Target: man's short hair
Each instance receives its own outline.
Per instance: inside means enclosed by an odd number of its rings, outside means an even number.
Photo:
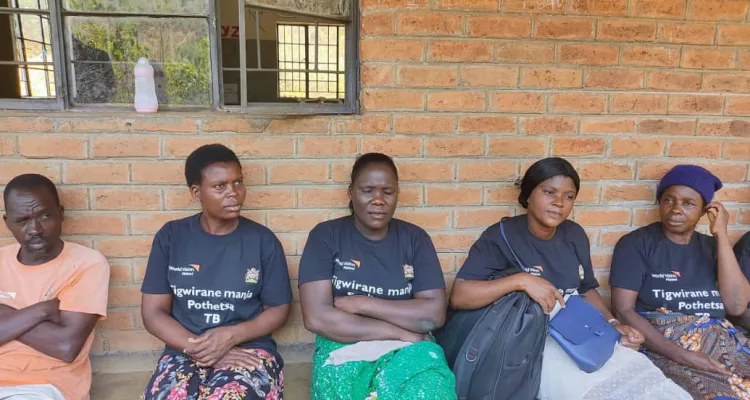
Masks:
[[[13,190],[22,191],[27,191],[42,188],[47,190],[53,197],[57,205],[60,206],[60,198],[55,184],[49,179],[43,175],[30,173],[32,174],[24,174],[14,177],[6,186],[3,193],[3,199],[7,210],[7,201],[10,194]]]
[[[231,163],[233,162],[241,166],[241,164],[237,156],[232,150],[221,144],[209,144],[200,147],[195,150],[187,157],[185,165],[185,176],[188,187],[200,184],[203,170],[210,165],[221,162]]]

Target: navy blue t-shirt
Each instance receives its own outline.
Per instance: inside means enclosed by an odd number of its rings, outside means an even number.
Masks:
[[[300,262],[299,285],[309,282],[327,280],[332,282],[334,297],[350,295],[364,295],[391,300],[407,300],[413,298],[413,293],[435,289],[445,289],[445,283],[435,248],[428,234],[418,226],[396,219],[391,220],[386,237],[376,241],[368,239],[356,229],[353,216],[347,216],[318,224],[310,233]]]
[[[638,292],[636,311],[645,312],[665,308],[670,311],[691,315],[709,315],[715,318],[724,318],[726,314],[717,286],[717,250],[715,238],[695,232],[689,244],[676,244],[663,233],[661,222],[656,222],[638,229],[622,237],[615,247],[610,275],[610,286]]]
[[[739,263],[741,269],[746,276],[750,276],[750,231],[742,237],[734,247],[734,252],[736,256]]]
[[[554,236],[548,240],[539,239],[528,230],[527,214],[502,220],[505,233],[512,248],[522,265],[518,265],[510,254],[507,258],[501,247],[507,249],[502,237],[499,222],[487,228],[470,249],[468,257],[457,274],[457,278],[468,280],[489,280],[497,278],[499,273],[508,268],[519,267],[530,274],[544,278],[565,293],[571,293],[576,290],[582,294],[599,286],[594,274],[591,261],[589,240],[583,228],[573,221],[565,220],[557,229]]]
[[[199,223],[200,213],[193,216],[169,222],[162,227],[155,236],[141,290],[147,294],[172,294],[172,316],[188,330],[197,335],[216,327],[235,325],[255,318],[262,313],[264,306],[272,307],[290,303],[292,298],[286,260],[282,246],[276,236],[266,227],[243,217],[234,231],[226,235],[213,235],[203,230]],[[240,344],[245,348],[259,348],[271,352],[281,365],[282,361],[276,349],[276,344],[270,335]],[[173,354],[182,354],[180,350],[167,347],[166,352]]]

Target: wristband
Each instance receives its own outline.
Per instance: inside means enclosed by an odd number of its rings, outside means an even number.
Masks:
[[[621,322],[618,319],[614,318],[613,318],[606,321],[610,324],[618,324]]]

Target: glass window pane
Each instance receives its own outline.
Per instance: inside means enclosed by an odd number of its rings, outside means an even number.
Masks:
[[[119,0],[63,0],[63,9],[70,11],[108,12],[119,13],[175,13],[179,14],[204,15],[208,13],[208,0],[129,0],[125,1]]]
[[[50,38],[42,35],[43,30],[49,29],[47,19],[33,14],[2,14],[0,18],[0,61],[18,63],[18,65],[1,65],[0,70],[0,98],[11,99],[38,98],[54,98],[55,94],[50,88],[49,75],[54,76],[54,67],[52,58]]]
[[[15,0],[11,2],[10,7],[17,8],[26,9],[30,9],[47,10],[48,6],[47,0]]]
[[[211,79],[208,28],[207,22],[200,19],[68,17],[66,21],[66,34],[72,46],[71,56],[74,80],[72,89],[75,102],[83,104],[102,103],[131,104],[134,96],[133,66],[139,57],[146,57],[151,60],[155,70],[155,79],[160,104],[197,105],[210,105]]]

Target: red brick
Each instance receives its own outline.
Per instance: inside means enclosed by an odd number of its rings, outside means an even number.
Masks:
[[[536,28],[534,36],[537,38],[560,39],[592,39],[594,35],[594,23],[593,19],[583,18],[557,17],[539,18],[536,23]]]
[[[396,218],[412,223],[424,229],[433,230],[437,230],[449,228],[451,217],[451,212],[443,210],[423,210],[411,210],[407,211],[399,210],[397,211]]]
[[[393,84],[394,80],[393,65],[368,64],[366,65],[362,65],[360,69],[360,80],[361,86],[366,88],[371,87],[389,86]]]
[[[528,117],[522,119],[523,131],[527,134],[574,134],[577,130],[577,120],[573,118],[559,117]]]
[[[457,62],[487,62],[492,60],[493,46],[491,42],[466,41],[434,41],[430,44],[428,53],[430,61]]]
[[[132,171],[133,181],[137,183],[162,183],[185,184],[184,169],[184,162],[140,162],[132,164]],[[108,184],[113,182],[104,182]]]
[[[748,97],[730,97],[727,102],[726,109],[726,113],[730,115],[750,115],[750,96]]]
[[[485,93],[478,91],[447,91],[443,92],[434,92],[429,94],[427,100],[427,108],[431,111],[481,111],[485,110]]]
[[[513,179],[516,175],[517,171],[517,165],[515,162],[501,161],[465,161],[459,163],[458,170],[458,179],[462,181],[496,181]]]
[[[668,150],[667,155],[671,157],[694,158],[719,158],[721,153],[721,142],[714,142],[691,140],[675,140],[670,143]]]
[[[427,8],[429,4],[428,0],[362,0],[361,7],[364,9],[385,9],[389,10],[394,9],[416,9]]]
[[[670,97],[669,112],[675,114],[721,114],[724,103],[724,97],[719,95],[715,96],[711,95],[674,95]]]
[[[741,223],[745,225],[746,225],[750,224],[750,209],[744,209],[742,212],[742,216]]]
[[[542,156],[546,154],[547,147],[546,140],[542,139],[530,138],[515,137],[511,138],[489,138],[489,154],[496,156]]]
[[[660,180],[671,168],[680,163],[676,162],[654,162],[638,161],[638,179],[643,180]]]
[[[269,137],[256,137],[244,136],[231,137],[231,143],[234,150],[240,157],[258,157],[265,158],[288,157],[294,155],[294,140],[291,138]]]
[[[747,138],[750,134],[750,121],[740,120],[720,120],[718,121],[701,121],[698,126],[698,131],[699,135],[708,136],[741,137]]]
[[[662,139],[646,139],[624,138],[613,138],[611,144],[611,148],[610,155],[616,157],[656,157],[664,155],[665,141]]]
[[[346,187],[340,186],[335,187],[301,187],[297,189],[298,203],[300,207],[345,207],[349,201]]]
[[[165,156],[169,156],[171,158],[185,158],[196,149],[204,145],[218,143],[222,140],[214,137],[198,137],[192,136],[190,137],[182,137],[168,138],[164,140],[165,144]]]
[[[462,86],[477,87],[508,87],[513,88],[517,86],[519,71],[517,67],[476,66],[461,67],[461,77],[460,81]]]
[[[713,44],[716,28],[716,24],[703,24],[692,22],[687,23],[661,23],[659,27],[659,37],[658,41],[677,44],[704,44],[708,45]]]
[[[719,27],[718,44],[723,45],[750,45],[750,26],[746,25],[723,25]]]
[[[149,255],[153,237],[116,237],[107,239],[101,238],[96,239],[96,249],[100,251],[105,257],[121,257],[125,258],[134,257],[145,257]],[[110,303],[111,306],[116,304]]]
[[[88,191],[86,188],[70,187],[61,187],[57,187],[61,202],[61,203],[65,208],[65,210],[84,210],[89,209]]]
[[[710,170],[725,183],[738,182],[746,182],[745,178],[747,173],[747,165],[743,163],[736,164],[721,165],[710,162],[706,162],[702,163],[698,163],[698,165]]]
[[[190,119],[168,119],[160,118],[158,119],[137,119],[132,122],[131,127],[132,131],[137,132],[142,132],[175,133],[181,133],[192,134],[197,132],[197,121]]]
[[[646,201],[651,202],[655,201],[655,188],[653,185],[643,184],[637,185],[624,185],[604,186],[602,193],[602,201],[608,203],[612,203],[632,201]]]
[[[745,0],[723,0],[719,1],[709,0],[691,0],[687,18],[695,20],[730,21],[742,21],[746,14],[749,3]]]
[[[65,222],[63,225],[63,233],[71,235],[78,234],[89,235],[87,234],[125,235],[125,216],[97,215],[92,215],[70,214],[65,216]]]
[[[390,132],[390,115],[366,114],[347,120],[335,120],[332,127],[332,133],[351,134],[351,133],[370,134],[378,134],[388,132]]]
[[[131,331],[135,328],[132,309],[128,309],[124,310],[109,310],[107,313],[107,318],[101,322],[100,327],[109,330]]]
[[[506,187],[495,187],[487,189],[486,194],[486,204],[491,205],[518,205],[519,188],[512,186],[508,186]]]
[[[604,15],[611,16],[615,15],[624,16],[627,12],[628,4],[628,0],[578,0],[570,3],[567,12],[571,14],[598,15]]]
[[[92,143],[91,156],[95,158],[137,157],[158,157],[160,153],[159,139],[155,137],[107,137],[101,136],[92,139]]]
[[[635,133],[635,121],[631,119],[607,118],[593,118],[591,119],[584,119],[581,123],[581,134],[602,133]]]
[[[87,162],[85,163],[71,163],[66,166],[64,178],[65,183],[102,183],[106,184],[125,183],[129,181],[128,163],[103,163]]]
[[[91,194],[93,201],[92,208],[98,210],[111,210],[115,211],[126,210],[159,210],[161,207],[161,194],[159,189],[145,188],[135,188],[129,189],[119,188],[115,189],[101,188],[91,188]],[[187,187],[183,190],[187,191]]]
[[[513,112],[536,113],[544,112],[545,108],[545,100],[543,95],[535,93],[525,92],[519,92],[504,91],[500,92],[495,92],[492,94],[490,110],[498,112]]]
[[[12,155],[16,153],[16,141],[15,137],[9,136],[4,137],[0,137],[0,155]]]
[[[341,163],[343,162],[332,162],[331,169],[331,181],[338,183],[349,183],[352,166],[354,160]]]
[[[163,342],[150,334],[146,330],[130,331],[107,330],[97,331],[95,339],[95,343],[101,342],[106,344],[106,353],[115,352],[140,352],[160,350],[164,347]],[[92,348],[96,348],[94,345]]]
[[[696,91],[700,89],[701,85],[701,73],[693,73],[666,71],[655,71],[648,74],[648,89],[671,91]]]
[[[399,205],[407,207],[420,206],[424,204],[423,193],[423,189],[422,185],[410,186],[405,186],[401,185],[399,189]]]
[[[473,11],[478,10],[491,10],[498,10],[498,0],[439,0],[438,7],[442,9],[456,9]]]
[[[84,137],[67,137],[54,135],[38,136],[29,136],[20,136],[18,142],[20,155],[27,158],[60,158],[79,159],[86,158],[87,139]]]
[[[97,119],[86,118],[82,119],[72,119],[59,121],[57,130],[61,132],[71,132],[78,133],[99,132],[105,133],[120,132],[126,132],[130,130],[131,123],[119,118],[113,118]],[[9,127],[3,131],[28,131],[24,120],[14,120],[9,123]],[[41,130],[43,126],[45,131],[51,130],[51,126],[47,127],[48,120],[43,119],[36,122],[37,126],[34,130],[36,131]]]
[[[276,184],[304,182],[325,182],[328,178],[328,164],[324,162],[317,163],[299,162],[289,162],[291,163],[269,165],[269,183]]]
[[[619,46],[600,44],[564,44],[560,46],[560,61],[563,63],[594,66],[615,65],[618,63],[619,53]]]
[[[721,201],[734,202],[747,203],[750,198],[750,186],[743,186],[741,187],[725,187],[717,192],[716,200]],[[729,221],[736,221],[734,219]]]
[[[360,42],[361,59],[364,61],[420,61],[423,59],[424,47],[424,42],[417,40],[372,39],[362,39]]]
[[[456,209],[456,219],[455,228],[460,229],[483,228],[487,227],[499,221],[505,217],[509,217],[513,215],[512,209],[481,208],[483,209]]]
[[[134,285],[117,285],[115,286],[110,286],[109,291],[109,296],[108,305],[117,307],[124,306],[140,306],[141,294],[138,286]]]
[[[165,189],[165,201],[166,209],[174,210],[179,209],[196,209],[200,208],[198,202],[194,200],[189,192],[190,191],[186,188],[174,189]]]
[[[244,117],[226,116],[221,118],[205,120],[201,122],[201,131],[208,133],[220,132],[233,133],[258,133],[263,131],[267,124],[260,121],[251,120]]]
[[[32,117],[4,117],[0,121],[0,132],[4,132],[8,133],[15,132],[51,132],[54,128],[52,119]]]
[[[427,150],[427,155],[434,157],[450,157],[473,156],[479,156],[484,154],[484,138],[471,138],[467,137],[464,138],[428,139],[426,144]]]
[[[723,158],[726,159],[743,160],[750,161],[750,142],[724,142]]]
[[[417,35],[434,36],[457,35],[461,33],[463,20],[462,15],[450,13],[428,12],[410,12],[399,14],[397,18],[398,35]]]
[[[398,82],[400,86],[415,87],[455,87],[457,80],[457,67],[421,66],[400,66],[398,69]]]
[[[597,39],[602,40],[620,42],[628,42],[653,41],[656,37],[656,24],[652,22],[611,19],[603,19],[598,22]]]
[[[295,201],[295,193],[293,188],[276,188],[250,187],[248,189],[246,198],[244,204],[245,207],[252,209],[279,208],[290,208],[294,207]]]
[[[639,124],[639,132],[645,134],[658,134],[681,135],[694,135],[695,133],[696,123],[694,119],[688,120],[658,119],[648,119],[646,120],[642,120]]]
[[[677,47],[651,46],[645,46],[633,45],[624,47],[622,57],[622,62],[624,65],[645,66],[654,66],[675,67],[679,64],[680,58],[680,49]]]
[[[631,232],[630,230],[622,230],[620,231],[602,232],[599,237],[599,241],[598,242],[599,246],[606,247],[614,247],[621,238]]]
[[[45,176],[55,183],[60,183],[60,166],[47,162],[46,163],[38,162],[23,161],[19,162],[15,161],[3,160],[2,167],[0,170],[0,183],[7,184],[10,180],[19,175],[27,173],[37,173]]]
[[[374,12],[372,13],[365,13],[361,15],[361,35],[394,35],[394,12]]]
[[[145,275],[147,264],[147,259],[143,259],[139,260],[133,260],[133,274],[135,282],[142,282]]]
[[[582,74],[581,70],[575,69],[551,68],[541,68],[537,69],[523,69],[521,72],[521,87],[563,88],[580,88],[582,85]]]
[[[154,234],[166,224],[171,221],[181,219],[189,216],[193,213],[177,212],[179,213],[172,212],[167,213],[147,213],[135,214],[131,216],[131,230],[133,234]]]
[[[632,15],[643,17],[652,17],[657,18],[661,17],[666,18],[675,18],[680,19],[684,17],[686,12],[686,0],[634,0],[632,6]]]
[[[307,157],[337,157],[352,156],[357,154],[358,142],[356,138],[348,137],[307,137],[299,139],[298,146],[298,152],[300,156]]]
[[[454,167],[452,162],[403,162],[398,165],[399,175],[400,181],[423,181],[434,182],[449,181],[453,180],[453,171]]]
[[[504,0],[502,3],[501,10],[505,12],[541,13],[547,14],[551,14],[555,13],[559,14],[564,12],[564,1],[534,0]]]
[[[532,23],[531,18],[523,16],[502,16],[493,15],[489,16],[473,16],[468,18],[468,35],[472,37],[507,38],[526,38],[530,37]]]
[[[703,89],[705,90],[727,92],[739,92],[750,93],[750,73],[703,73]]]
[[[395,137],[391,138],[362,138],[362,153],[375,152],[379,152],[387,154],[394,157],[404,157],[417,156],[421,155],[422,145],[421,139],[417,138],[405,138]]]
[[[739,51],[739,68],[742,69],[746,70],[750,70],[750,50],[746,50],[744,51]]]
[[[440,134],[455,133],[455,117],[451,116],[431,115],[425,115],[419,114],[415,115],[408,114],[404,115],[397,115],[394,119],[394,133],[417,134]]]
[[[315,211],[292,211],[287,210],[277,213],[269,213],[267,219],[268,219],[267,223],[269,228],[276,232],[308,231],[315,227],[318,223],[325,221],[325,214]]]
[[[288,117],[284,119],[273,119],[268,125],[265,131],[266,133],[289,134],[306,133],[304,134],[315,133],[328,133],[328,119],[302,116],[304,117]]]
[[[667,96],[655,94],[616,94],[611,97],[611,107],[610,111],[614,113],[628,113],[647,114],[666,113],[667,107]]]
[[[735,67],[735,50],[716,50],[705,48],[685,48],[683,51],[683,56],[681,64],[682,68],[716,69],[730,69]]]
[[[552,140],[551,155],[556,156],[581,156],[604,155],[605,143],[604,139],[598,138],[556,138]]]
[[[468,251],[472,244],[476,241],[478,234],[474,233],[473,234],[449,233],[438,234],[432,235],[433,242],[437,250],[441,252],[447,250],[452,250],[464,252]]]
[[[608,162],[599,162],[595,163],[591,163],[579,164],[577,170],[582,180],[590,181],[605,180],[629,180],[633,178],[633,168],[627,164]]]
[[[362,99],[362,107],[366,110],[420,110],[424,108],[424,96],[423,92],[403,90],[363,90],[361,95]]]
[[[584,113],[591,114],[604,113],[606,109],[606,104],[607,100],[605,95],[584,93],[578,93],[572,92],[570,93],[560,93],[552,94],[550,98],[550,111],[561,113]]]
[[[646,209],[638,209],[634,210],[633,223],[634,226],[637,227],[643,226],[659,221],[660,217],[658,208],[650,208]]]
[[[544,43],[534,43],[526,41],[513,41],[509,42],[500,42],[496,44],[495,51],[495,61],[506,63],[531,64],[548,64],[553,62],[555,55],[555,45]]]
[[[628,225],[630,222],[630,210],[612,210],[582,209],[577,209],[575,212],[575,221],[584,226],[590,227],[595,226],[624,225]]]
[[[468,205],[479,205],[482,201],[482,187],[456,186],[449,187],[430,185],[426,187],[426,202],[428,205],[445,206]]]
[[[510,117],[500,116],[463,116],[459,118],[459,133],[516,133],[516,120]]]
[[[583,86],[587,88],[610,89],[643,89],[644,75],[644,71],[640,71],[628,69],[603,69],[601,70],[588,70],[586,74],[586,78]]]

